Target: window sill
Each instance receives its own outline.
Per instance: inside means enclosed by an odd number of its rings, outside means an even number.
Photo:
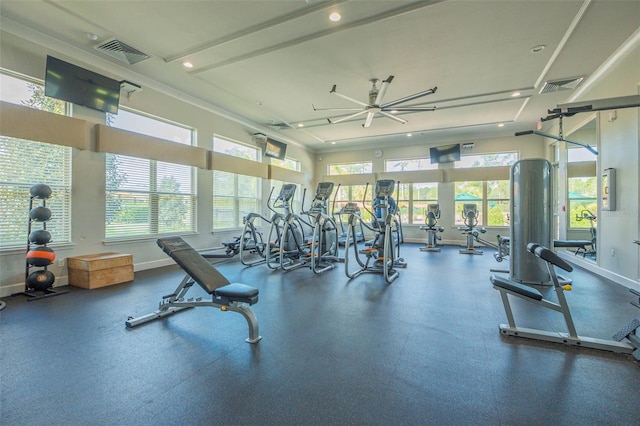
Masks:
[[[111,239],[102,241],[102,244],[106,246],[123,244],[135,242],[139,242],[154,241],[160,238],[180,236],[193,236],[198,234],[195,232],[190,232],[188,233],[182,233],[162,234],[143,236],[138,237],[118,238]]]

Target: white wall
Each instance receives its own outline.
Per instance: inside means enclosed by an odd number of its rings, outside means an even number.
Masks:
[[[73,149],[72,164],[72,245],[62,247],[53,245],[58,260],[73,256],[112,251],[133,254],[135,269],[140,270],[173,263],[156,245],[155,239],[139,240],[131,242],[105,243],[105,154],[88,150],[84,151]],[[235,122],[165,94],[143,87],[142,91],[133,94],[130,99],[121,98],[121,107],[129,108],[186,125],[197,129],[197,145],[211,150],[213,134],[251,145],[254,131]],[[195,248],[215,247],[240,234],[240,230],[212,233],[212,171],[198,168],[197,177],[198,202],[197,209],[197,235],[185,237]],[[46,55],[50,54],[65,60],[64,52],[49,51],[36,54],[30,53],[39,49],[27,48],[29,43],[2,32],[0,48],[0,67],[36,78],[44,79]],[[23,249],[0,252],[0,298],[23,289],[25,265]],[[312,187],[314,155],[298,146],[289,143],[287,155],[300,161],[306,186]],[[75,107],[73,116],[93,123],[104,123],[104,114],[82,107]],[[48,268],[56,275],[56,285],[67,284],[67,270],[57,262]],[[101,71],[73,60],[77,65]],[[268,195],[268,181],[265,186],[264,200]]]

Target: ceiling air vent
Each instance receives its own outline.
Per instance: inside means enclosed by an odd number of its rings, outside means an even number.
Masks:
[[[279,122],[275,123],[272,123],[268,125],[279,130],[283,130],[292,129],[292,126],[289,124],[285,122]]]
[[[539,92],[540,94],[544,93],[555,92],[565,90],[572,90],[576,88],[580,83],[583,79],[583,77],[577,77],[573,78],[563,79],[547,81]]]
[[[116,39],[109,39],[94,46],[95,49],[128,64],[132,65],[147,59],[151,57],[128,44]]]

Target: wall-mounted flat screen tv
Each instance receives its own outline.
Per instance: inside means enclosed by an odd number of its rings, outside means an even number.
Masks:
[[[108,113],[116,114],[118,110],[120,91],[120,82],[50,56],[47,56],[45,83],[45,95],[54,98]]]
[[[460,159],[460,144],[452,144],[454,145],[449,145],[437,147],[430,147],[430,160],[431,164],[444,163],[459,161]]]
[[[284,161],[286,152],[287,145],[281,142],[269,139],[266,140],[264,151],[264,155],[268,157],[276,158]]]

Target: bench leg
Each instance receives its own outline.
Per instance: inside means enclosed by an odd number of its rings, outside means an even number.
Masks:
[[[249,336],[246,340],[247,343],[256,343],[262,338],[259,334],[259,328],[258,321],[255,315],[252,310],[248,307],[243,305],[238,305],[233,303],[228,306],[228,310],[240,313],[246,320],[248,324],[249,330]]]

